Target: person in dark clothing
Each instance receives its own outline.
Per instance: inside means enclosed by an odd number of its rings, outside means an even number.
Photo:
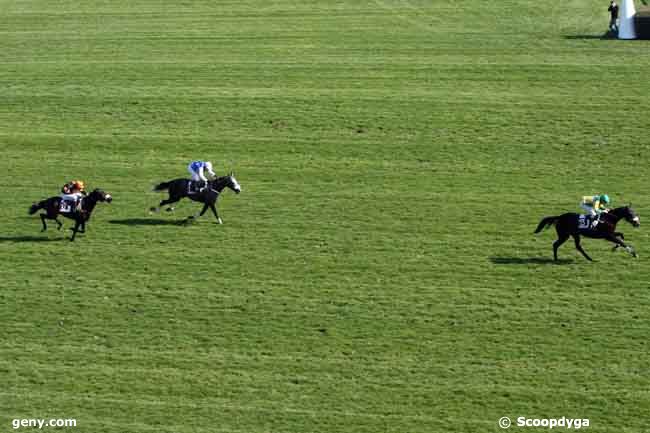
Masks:
[[[618,26],[617,22],[619,9],[618,5],[616,4],[614,0],[612,0],[609,6],[608,10],[610,13],[610,19],[609,28],[612,32],[617,33],[618,33]]]

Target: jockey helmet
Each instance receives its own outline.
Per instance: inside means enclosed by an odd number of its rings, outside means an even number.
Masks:
[[[211,162],[210,161],[206,161],[208,162],[205,162],[205,166],[208,170],[212,171],[213,167]]]
[[[73,186],[80,191],[84,191],[85,187],[85,185],[83,181],[77,180],[73,182]]]
[[[600,202],[605,203],[603,204],[608,204],[610,203],[610,199],[608,195],[606,194],[601,194],[599,198]]]

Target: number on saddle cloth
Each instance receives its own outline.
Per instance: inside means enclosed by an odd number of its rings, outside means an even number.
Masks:
[[[578,224],[578,228],[581,229],[591,229],[592,220],[592,216],[590,215],[586,215],[582,214],[584,215],[579,215]]]
[[[74,211],[75,207],[75,202],[70,200],[63,200],[65,199],[61,200],[59,208],[59,212],[64,213],[71,213]]]

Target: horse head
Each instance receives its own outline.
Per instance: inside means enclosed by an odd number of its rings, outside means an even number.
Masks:
[[[234,176],[234,173],[231,171],[227,177],[227,179],[228,183],[225,185],[237,194],[241,193],[241,187],[240,185]]]
[[[100,189],[96,189],[91,192],[90,192],[86,198],[96,203],[97,202],[105,202],[110,203],[112,202],[112,198],[111,194],[107,193],[104,191]]]
[[[640,219],[639,217],[632,208],[631,202],[630,204],[629,204],[625,207],[626,211],[625,216],[624,216],[626,220],[627,221],[635,227],[639,227],[640,225]]]
[[[634,227],[640,227],[640,219],[639,217],[632,208],[631,203],[626,206],[613,209],[610,213],[616,217],[616,220],[624,219]]]
[[[228,175],[217,178],[212,183],[213,188],[219,192],[223,191],[223,188],[227,187],[233,191],[238,195],[241,191],[241,187],[240,185],[234,176],[233,172],[230,172]]]

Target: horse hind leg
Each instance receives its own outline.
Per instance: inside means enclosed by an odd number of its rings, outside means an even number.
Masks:
[[[554,259],[556,262],[558,260],[557,253],[558,248],[569,238],[569,235],[563,234],[559,236],[559,238],[553,243],[553,247]]]
[[[152,207],[150,208],[150,212],[154,212],[156,213],[160,211],[161,207],[165,206],[165,205],[177,202],[180,200],[180,197],[170,197],[169,199],[163,200],[159,203],[158,207]],[[170,209],[173,210],[173,206],[168,209],[168,212]]]
[[[43,232],[47,230],[47,226],[45,221],[46,217],[46,214],[40,214],[40,216],[42,223],[42,228],[41,232]]]

